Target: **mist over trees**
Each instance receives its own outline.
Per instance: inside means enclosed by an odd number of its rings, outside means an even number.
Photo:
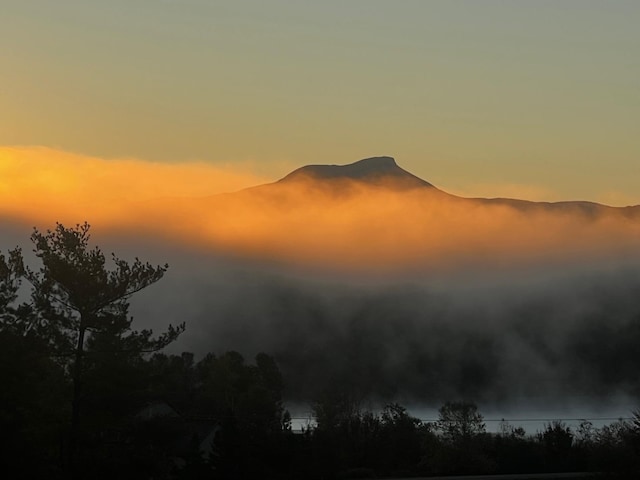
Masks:
[[[604,406],[619,396],[634,400],[640,393],[640,380],[635,373],[640,367],[636,347],[640,342],[638,292],[640,288],[640,269],[630,261],[628,265],[591,265],[578,268],[545,267],[544,271],[489,272],[479,271],[454,276],[447,284],[430,278],[400,278],[394,283],[373,279],[369,282],[332,277],[311,279],[302,274],[252,270],[247,266],[205,260],[178,273],[178,280],[168,278],[138,311],[151,318],[164,314],[182,315],[191,326],[172,348],[188,350],[202,356],[209,350],[233,349],[249,356],[264,350],[275,356],[286,378],[288,398],[304,400],[318,394],[324,384],[340,383],[355,396],[375,396],[382,402],[426,403],[434,409],[448,399],[471,398],[482,404],[540,406],[578,399],[587,405]],[[169,294],[178,288],[186,302],[177,309]]]
[[[487,325],[446,323],[457,313],[436,295],[425,297],[420,305],[431,305],[430,314],[437,312],[442,320],[424,325],[408,318],[417,308],[397,295],[342,305],[347,319],[340,331],[318,298],[269,290],[273,308],[284,323],[258,325],[250,340],[259,344],[261,329],[276,329],[263,339],[267,353],[258,353],[250,363],[237,351],[161,353],[162,348],[175,345],[190,326],[182,321],[155,337],[150,329],[134,330],[129,301],[164,277],[167,267],[106,257],[98,247],[91,247],[88,224],[67,228],[59,224],[51,232],[34,231],[31,238],[40,268],[26,267],[19,248],[0,255],[0,427],[4,433],[0,449],[5,467],[19,472],[16,478],[154,478],[158,479],[243,478],[358,478],[528,472],[610,471],[622,475],[636,475],[640,466],[640,414],[597,429],[586,420],[576,427],[555,420],[535,434],[504,422],[496,433],[489,433],[476,401],[499,398],[506,390],[540,386],[495,383],[505,357],[495,356],[496,347],[506,348]],[[551,306],[514,301],[510,310],[521,312],[505,338],[546,347],[547,361],[560,365],[575,354],[580,365],[594,365],[590,373],[612,388],[629,379],[637,363],[631,353],[635,340],[632,302],[625,289],[616,296],[605,292],[594,293],[580,323],[566,325],[562,337],[544,340],[530,320],[542,316],[551,332],[557,314]],[[398,401],[386,402],[404,389],[429,404],[446,395],[435,422],[416,418]],[[306,402],[314,420],[298,432],[285,406],[287,401]],[[297,331],[288,331],[288,315],[301,313]],[[410,348],[392,363],[392,349],[404,345]],[[323,330],[326,336],[310,339],[302,333]],[[600,349],[593,340],[596,336],[613,344]],[[272,348],[285,345],[296,335],[297,348]],[[476,309],[477,318],[486,319],[486,312]],[[235,328],[245,327],[241,318]],[[280,302],[283,294],[291,303]]]

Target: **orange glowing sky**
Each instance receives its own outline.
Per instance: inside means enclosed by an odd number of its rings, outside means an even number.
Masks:
[[[163,238],[186,246],[224,254],[273,259],[295,264],[312,264],[340,268],[437,267],[484,262],[504,264],[545,260],[592,258],[597,255],[628,254],[640,239],[640,216],[629,218],[616,212],[591,220],[574,210],[552,215],[543,208],[523,214],[510,206],[472,203],[439,190],[423,189],[400,192],[391,189],[344,180],[328,184],[318,184],[308,179],[253,189],[236,190],[266,182],[249,170],[198,163],[167,164],[132,160],[108,160],[77,155],[45,148],[0,148],[0,215],[46,228],[57,222],[72,224],[88,221],[100,228],[151,239]]]

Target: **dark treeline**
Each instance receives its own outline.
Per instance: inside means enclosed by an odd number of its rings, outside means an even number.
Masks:
[[[608,472],[632,477],[640,472],[640,415],[597,429],[585,421],[575,429],[556,421],[532,436],[517,426],[502,424],[498,433],[487,433],[481,413],[472,402],[447,402],[440,408],[437,422],[421,422],[399,404],[390,404],[378,411],[363,410],[349,386],[339,382],[322,385],[309,401],[316,422],[301,431],[293,431],[289,414],[284,407],[285,382],[274,358],[261,352],[251,364],[236,352],[206,355],[197,361],[193,354],[167,355],[160,352],[186,328],[183,323],[155,337],[150,330],[134,331],[128,311],[130,296],[161,279],[167,266],[155,267],[137,260],[130,264],[113,256],[114,269],[109,269],[101,250],[89,247],[89,225],[66,228],[59,224],[53,231],[32,234],[36,255],[43,264],[39,270],[25,268],[19,248],[0,256],[0,430],[2,434],[0,460],[3,470],[15,472],[11,478],[235,479],[250,478],[294,479],[359,478],[499,473],[567,472],[571,471]],[[32,287],[27,300],[22,282]]]
[[[560,422],[551,422],[543,431],[529,435],[521,428],[503,423],[497,433],[487,433],[482,416],[473,403],[453,402],[441,406],[437,422],[423,422],[413,417],[401,405],[389,404],[379,412],[361,410],[344,391],[327,391],[311,404],[316,423],[301,432],[292,430],[290,418],[282,403],[283,382],[274,359],[261,353],[251,365],[239,353],[229,352],[219,356],[209,355],[196,363],[191,354],[174,355],[154,354],[150,358],[104,363],[88,377],[83,394],[83,412],[75,467],[83,478],[151,478],[155,479],[254,478],[361,478],[498,473],[568,472],[611,472],[633,479],[640,469],[640,417],[595,429],[588,421],[573,429]],[[63,371],[53,362],[36,354],[37,344],[5,332],[0,335],[2,358],[2,396],[3,466],[22,473],[22,478],[69,478],[65,469],[65,450],[68,446],[70,387]]]

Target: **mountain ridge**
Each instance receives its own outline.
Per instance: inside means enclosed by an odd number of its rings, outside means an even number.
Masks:
[[[503,197],[463,197],[452,194],[415,175],[399,166],[392,156],[376,156],[362,159],[352,163],[342,165],[332,164],[312,164],[299,167],[275,182],[250,187],[244,190],[265,192],[273,188],[290,186],[302,182],[327,188],[333,187],[338,191],[346,181],[399,192],[422,190],[457,201],[486,206],[507,206],[523,212],[530,212],[538,210],[552,210],[558,212],[566,212],[577,211],[586,216],[593,217],[605,212],[616,212],[629,217],[640,217],[640,205],[632,205],[617,207],[586,200],[537,201]]]

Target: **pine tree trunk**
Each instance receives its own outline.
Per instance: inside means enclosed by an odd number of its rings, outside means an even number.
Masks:
[[[68,463],[70,470],[75,478],[78,456],[78,443],[81,397],[81,380],[83,364],[85,328],[82,321],[82,314],[80,320],[81,325],[79,332],[77,345],[75,351],[75,360],[72,377],[73,389],[70,436],[69,440]]]

